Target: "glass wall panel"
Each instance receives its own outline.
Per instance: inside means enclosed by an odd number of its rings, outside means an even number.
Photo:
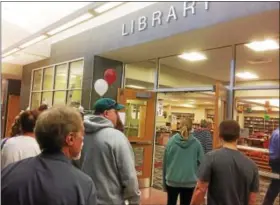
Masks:
[[[68,70],[67,64],[64,64],[56,66],[55,83],[55,89],[65,89],[67,88],[67,84]]]
[[[154,60],[150,60],[150,61],[128,64],[125,65],[125,86],[126,88],[143,89],[152,89],[154,88],[156,64]]]
[[[161,190],[163,186],[162,181],[162,171],[163,159],[165,148],[169,140],[173,135],[179,131],[180,127],[180,123],[182,119],[187,118],[191,119],[193,122],[193,130],[195,134],[196,128],[200,128],[201,122],[202,120],[209,123],[207,128],[213,137],[214,132],[214,128],[215,106],[215,92],[196,92],[192,93],[176,92],[167,92],[165,93],[158,93],[157,105],[156,126],[155,153],[154,164],[153,187]]]
[[[268,149],[268,141],[272,133],[279,125],[279,90],[243,90],[241,91],[235,91],[234,119],[239,122],[242,129],[240,145],[253,147],[258,148]]]
[[[160,59],[160,67],[159,84],[159,88],[173,88],[194,87],[198,87],[214,85],[218,81],[225,85],[229,84],[230,76],[230,63],[232,56],[232,47],[226,47],[222,48],[199,52],[195,52],[185,53],[181,55],[170,57]]]
[[[42,95],[42,103],[40,104],[44,104],[43,103],[48,105],[51,106],[52,105],[53,93],[54,92],[43,92]]]
[[[70,69],[69,84],[68,88],[71,89],[77,88],[81,88],[82,84],[83,68],[83,61],[81,60],[82,61],[78,61],[70,63]]]
[[[39,107],[41,103],[41,94],[40,92],[36,93],[38,92],[34,93],[32,93],[31,98],[31,109],[35,109]]]
[[[42,74],[42,70],[37,70],[33,72],[33,85],[32,89],[33,91],[37,91],[41,90],[41,86]]]
[[[54,94],[53,106],[54,105],[65,105],[66,95],[66,91],[56,91]]]
[[[69,92],[68,90],[67,99],[67,104],[70,105],[74,105],[78,107],[81,103],[81,97],[82,91],[80,90],[70,90]]]
[[[269,41],[260,41],[257,43],[251,43],[240,45],[236,47],[236,61],[235,86],[250,86],[275,85],[279,85],[279,39],[272,39]],[[273,47],[274,43],[276,46],[274,50]]]
[[[49,106],[61,104],[74,104],[80,107],[81,101],[82,86],[83,70],[83,60],[78,60],[72,62],[61,64],[51,66],[46,68],[42,68],[34,71],[32,77],[33,81],[30,106],[34,107],[38,106],[43,103],[47,103]],[[67,99],[65,98],[67,94]]]
[[[52,90],[53,88],[53,67],[49,67],[51,68],[45,68],[44,71],[43,86],[43,90]]]

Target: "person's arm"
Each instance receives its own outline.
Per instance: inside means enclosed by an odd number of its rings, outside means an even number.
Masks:
[[[201,205],[203,202],[204,204],[204,198],[208,188],[209,183],[211,183],[212,164],[212,159],[211,155],[207,154],[204,158],[199,168],[198,177],[198,181],[192,197],[191,204],[192,205]]]
[[[208,187],[208,182],[204,182],[199,180],[197,183],[196,187],[193,194],[191,202],[191,205],[200,205],[204,203],[205,197]]]
[[[253,175],[253,179],[250,186],[249,204],[250,205],[255,205],[256,203],[257,194],[259,190],[259,178],[258,169],[256,165],[255,166],[255,167]]]
[[[97,200],[96,189],[94,184],[92,180],[90,182],[90,188],[89,195],[87,199],[86,205],[97,205]]]
[[[206,148],[205,149],[206,152],[204,153],[207,153],[211,151],[212,151],[213,147],[212,140],[212,136],[210,132],[211,131],[208,131],[206,137],[205,136],[206,140],[205,138],[206,144],[205,142],[206,146],[205,144]]]
[[[198,159],[197,157],[198,161],[198,165],[199,167],[202,162],[204,157],[204,150],[200,142],[198,140]]]
[[[6,144],[3,148],[2,152],[1,153],[1,169],[3,169],[10,164],[11,164],[20,160],[21,160],[20,154],[18,152],[14,147],[14,146]]]
[[[117,132],[123,136],[116,137],[116,143],[115,150],[114,150],[120,177],[120,181],[122,184],[124,196],[124,200],[128,200],[129,204],[139,204],[140,202],[140,193],[137,176],[135,168],[134,158],[134,154],[131,146],[127,138],[121,132]]]

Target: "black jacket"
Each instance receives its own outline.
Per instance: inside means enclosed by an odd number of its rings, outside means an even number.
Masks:
[[[3,205],[96,205],[96,190],[93,182],[91,178],[73,166],[68,158],[62,153],[51,154],[43,153],[36,157],[26,159],[10,165],[3,169],[2,172],[1,197]]]

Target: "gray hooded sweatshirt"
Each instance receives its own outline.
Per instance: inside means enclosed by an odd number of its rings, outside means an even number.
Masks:
[[[124,205],[126,200],[131,204],[140,204],[140,194],[134,160],[134,154],[130,143],[125,135],[121,132],[115,129],[111,121],[101,116],[87,115],[89,116],[85,116],[84,122],[85,130],[84,145],[81,158],[81,169],[92,178],[96,186],[97,192],[97,200],[98,204],[106,205],[110,204],[113,205]]]

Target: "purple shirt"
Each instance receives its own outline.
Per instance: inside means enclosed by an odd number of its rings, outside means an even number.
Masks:
[[[270,139],[269,148],[269,155],[271,160],[280,160],[280,143],[279,130],[279,126],[272,134]]]

